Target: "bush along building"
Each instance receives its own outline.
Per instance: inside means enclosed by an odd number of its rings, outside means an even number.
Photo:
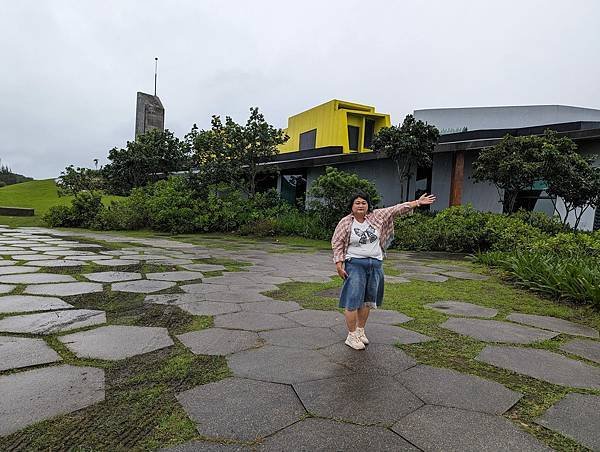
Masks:
[[[568,136],[577,144],[579,153],[585,156],[600,155],[600,110],[565,106],[542,105],[536,106],[458,108],[419,110],[414,111],[415,118],[436,126],[442,133],[433,153],[432,168],[417,168],[408,184],[408,198],[412,199],[424,192],[436,194],[438,201],[432,207],[438,210],[451,206],[471,203],[478,211],[503,212],[496,187],[490,183],[476,183],[472,177],[474,162],[483,148],[496,145],[507,133],[514,136],[541,135],[546,129],[554,130],[561,136]],[[382,196],[382,204],[387,206],[400,201],[400,184],[395,167],[389,158],[370,149],[373,136],[383,127],[390,127],[390,115],[376,112],[374,107],[340,100],[333,100],[288,118],[286,133],[291,138],[280,148],[280,153],[272,164],[278,169],[277,187],[283,197],[291,202],[304,203],[307,188],[330,166],[354,173],[373,182]],[[525,209],[553,213],[553,204],[545,189],[545,184],[541,181],[528,190],[520,193],[516,204]],[[589,209],[584,213],[579,225],[580,230],[600,229],[600,209]],[[600,158],[593,164],[600,167]],[[556,207],[562,208],[559,199]]]

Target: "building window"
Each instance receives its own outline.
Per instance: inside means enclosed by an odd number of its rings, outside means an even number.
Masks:
[[[600,207],[597,207],[595,211],[594,222],[593,226],[593,230],[595,231],[600,229]]]
[[[352,151],[358,151],[359,149],[359,142],[360,128],[355,126],[350,126],[349,124],[348,128],[348,132],[349,148]]]
[[[301,169],[299,170],[291,170],[284,172],[281,176],[281,186],[280,197],[301,210],[305,209],[307,182],[307,178],[306,169]]]
[[[300,134],[299,141],[299,150],[302,151],[302,150],[315,149],[316,147],[316,137],[317,129],[313,129],[311,130]]]
[[[422,194],[426,193],[431,194],[432,176],[432,167],[427,168],[419,167],[418,166],[416,174],[415,195],[415,199],[418,199]],[[431,206],[425,206],[421,208],[428,211]]]
[[[372,142],[374,134],[375,125],[375,121],[371,119],[366,119],[365,122],[364,146],[365,149],[371,149]]]
[[[554,206],[555,198],[546,193],[547,185],[545,181],[536,181],[530,190],[520,191],[515,202],[514,211],[521,209],[528,211],[540,211],[545,213],[549,216],[553,216],[554,212]]]

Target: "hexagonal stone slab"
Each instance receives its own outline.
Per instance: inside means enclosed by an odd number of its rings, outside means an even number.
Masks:
[[[73,267],[82,266],[87,263],[83,261],[74,260],[58,259],[48,259],[46,260],[37,260],[32,262],[28,262],[25,264],[32,264],[36,266],[43,267]]]
[[[198,302],[181,303],[177,304],[179,308],[193,315],[200,316],[200,315],[207,316],[214,316],[238,312],[241,310],[240,305],[232,303],[202,301]]]
[[[77,357],[110,360],[118,360],[150,352],[173,345],[173,341],[169,336],[166,328],[112,325],[58,337]]]
[[[408,451],[419,451],[414,446],[389,430],[380,427],[355,425],[327,419],[308,418],[276,433],[266,439],[259,451],[289,451],[293,450],[310,451],[378,451],[385,452]]]
[[[397,311],[378,309],[371,309],[369,315],[368,320],[369,322],[387,324],[391,325],[396,324],[400,324],[408,322],[414,319],[402,313]]]
[[[14,255],[11,255],[12,258],[16,260],[29,261],[33,266],[35,263],[34,261],[46,260],[51,259],[51,257],[47,255],[39,254],[18,254]],[[31,252],[34,253],[36,252]]]
[[[78,367],[67,365],[62,365],[21,372],[0,377],[0,432],[0,436],[15,432],[37,422],[81,409],[104,400],[105,395],[104,386],[104,370],[91,367]]]
[[[23,265],[21,266],[16,266],[0,267],[0,275],[5,275],[25,273],[31,273],[36,272],[40,270],[40,267],[36,267]]]
[[[186,281],[197,280],[203,278],[203,274],[199,272],[189,271],[171,271],[173,272],[151,273],[147,273],[146,278],[150,280],[173,281]]]
[[[488,380],[472,375],[464,374],[453,370],[433,367],[420,364],[397,375],[397,379],[412,392],[427,404],[438,405],[494,414],[502,414],[515,404],[523,395],[515,392],[496,382]]]
[[[349,370],[339,365],[332,363],[316,351],[273,346],[265,346],[258,349],[245,351],[229,355],[227,359],[230,368],[235,376],[267,381],[283,383],[290,383],[320,379],[349,374]]]
[[[286,317],[304,326],[311,327],[332,327],[336,325],[344,325],[344,316],[340,313],[336,311],[329,311],[306,309],[302,310],[296,311],[285,314]]]
[[[102,266],[109,266],[114,267],[135,265],[139,264],[139,260],[127,259],[99,259],[92,261],[96,264]]]
[[[514,313],[507,316],[507,319],[511,321],[545,329],[558,332],[594,338],[599,338],[599,332],[593,328],[582,325],[562,319],[554,317],[535,315]]]
[[[489,308],[466,302],[450,300],[445,300],[424,305],[427,307],[446,314],[451,315],[470,317],[492,318],[496,316],[498,312],[497,309]]]
[[[33,273],[29,274],[25,274],[5,275],[0,277],[0,283],[19,284],[31,284],[50,283],[73,282],[77,281],[72,277],[73,276],[47,273]]]
[[[436,274],[428,273],[402,273],[402,277],[409,280],[417,280],[429,282],[444,282],[448,280],[449,277]]]
[[[66,311],[58,311],[36,314],[13,316],[4,318],[0,320],[0,332],[17,333],[42,334],[52,334],[62,331],[66,331],[93,325],[101,324],[106,322],[106,317],[104,311],[92,310],[70,310]]]
[[[469,272],[457,271],[443,271],[445,272],[440,272],[444,275],[459,279],[472,280],[485,280],[489,279],[489,276]]]
[[[592,389],[600,389],[600,368],[586,364],[546,350],[500,346],[487,346],[475,359],[492,365],[555,384],[574,387]]]
[[[248,291],[240,290],[226,290],[221,289],[214,292],[208,292],[204,294],[204,299],[207,301],[214,301],[232,303],[248,303],[262,301],[274,301],[272,299],[255,291],[247,290]],[[224,287],[222,286],[214,286],[217,287]],[[183,286],[181,286],[182,290]]]
[[[456,451],[475,452],[520,451],[527,452],[552,450],[537,441],[534,437],[518,429],[513,423],[499,416],[476,412],[460,410],[455,408],[441,407],[426,405],[402,419],[391,429],[424,451]]]
[[[528,344],[550,339],[558,335],[558,333],[514,324],[507,322],[487,320],[456,318],[450,318],[440,326],[456,333],[471,337],[483,341]]]
[[[217,316],[214,320],[214,325],[217,327],[254,331],[262,331],[276,329],[296,327],[298,324],[280,315],[272,314],[267,314],[252,312],[238,312]]]
[[[415,360],[403,351],[396,347],[391,345],[381,344],[370,344],[366,351],[356,350],[349,347],[342,342],[341,342],[319,350],[319,352],[328,357],[331,361],[349,368],[357,372],[378,375],[388,375],[392,376],[418,364]]]
[[[243,310],[248,311],[265,313],[274,314],[279,314],[286,313],[302,309],[298,303],[291,301],[278,301],[275,300],[271,301],[265,301],[244,303],[242,306]]]
[[[370,343],[377,344],[383,344],[394,345],[398,343],[401,344],[410,344],[426,342],[434,339],[426,335],[396,326],[376,323],[367,323],[365,330],[365,333],[369,339]],[[333,328],[335,332],[345,339],[347,335],[347,330],[345,325],[341,325]]]
[[[41,339],[33,339],[20,337],[0,336],[0,371],[60,361],[60,356]]]
[[[595,362],[600,364],[600,342],[588,340],[575,339],[560,346],[561,350],[568,352]]]
[[[295,327],[297,328],[290,328],[268,331],[260,333],[260,337],[265,340],[267,344],[280,346],[313,349],[325,347],[340,341],[341,337],[328,328]]]
[[[194,353],[204,355],[226,355],[257,347],[260,345],[258,334],[254,332],[238,330],[230,330],[218,328],[211,328],[178,335],[177,338]]]
[[[84,277],[91,281],[107,283],[118,282],[142,279],[142,274],[133,272],[127,272],[109,271],[107,272],[99,272],[83,274]]]
[[[11,292],[15,289],[16,286],[12,285],[0,284],[0,294],[3,294]]]
[[[176,285],[176,282],[164,281],[142,280],[136,280],[134,281],[130,281],[115,283],[111,284],[111,290],[116,291],[138,293],[149,293],[156,292],[162,290],[167,289]]]
[[[195,263],[197,264],[192,264],[182,265],[182,268],[186,269],[186,270],[203,272],[218,271],[223,271],[226,269],[223,265],[217,264],[209,264]]]
[[[8,296],[0,297],[0,313],[19,312],[27,312],[51,310],[56,310],[72,308],[73,306],[65,302],[59,298],[21,295]]]
[[[540,418],[536,419],[536,423],[567,436],[572,438],[579,443],[593,450],[600,450],[600,414],[600,396],[571,393],[565,397],[545,412]]]
[[[340,419],[358,423],[391,423],[399,419],[423,405],[421,401],[392,377],[381,375],[374,378],[372,374],[354,374],[346,376],[294,384],[294,389],[309,412],[321,417]]]
[[[197,423],[197,431],[204,436],[250,441],[269,435],[299,420],[306,412],[292,388],[286,385],[235,378],[229,378],[221,381],[202,385],[177,395],[178,400],[190,418]]]
[[[32,285],[26,287],[24,293],[28,294],[39,295],[66,296],[79,295],[89,293],[103,292],[102,284],[97,283],[73,282],[71,283],[56,283]]]

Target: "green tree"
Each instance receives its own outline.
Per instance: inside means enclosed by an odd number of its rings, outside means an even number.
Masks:
[[[543,168],[546,160],[546,156],[544,147],[546,143],[543,137],[535,136],[514,137],[506,134],[499,143],[494,146],[482,149],[473,166],[473,177],[476,182],[488,181],[496,185],[504,213],[513,213],[517,197],[520,191],[529,190],[536,181],[543,179]]]
[[[58,187],[58,192],[59,196],[74,195],[83,191],[98,191],[104,189],[104,179],[102,174],[100,171],[87,168],[83,168],[79,167],[75,168],[74,165],[70,165],[62,171],[56,183]]]
[[[327,167],[325,173],[316,179],[311,186],[307,194],[309,199],[308,206],[310,212],[314,214],[325,229],[333,229],[339,220],[344,216],[350,213],[348,209],[349,198],[356,192],[363,192],[368,194],[374,207],[378,205],[381,198],[375,186],[371,181],[364,179],[353,173],[345,172],[333,167]]]
[[[135,141],[127,143],[126,148],[113,148],[109,153],[108,159],[110,163],[104,166],[102,170],[107,182],[107,188],[112,194],[127,195],[132,188],[144,186],[149,183],[166,178],[170,173],[189,169],[190,163],[189,155],[190,151],[186,141],[179,140],[170,130],[164,130],[152,129],[147,132],[138,136]]]
[[[439,138],[439,132],[437,128],[420,120],[416,120],[413,115],[408,114],[401,125],[382,128],[374,137],[372,145],[373,150],[377,152],[383,152],[394,162],[400,183],[400,198],[407,202],[409,194],[409,182],[415,169],[419,167],[429,168],[432,164],[432,157],[433,149]],[[403,191],[406,184],[406,193]]]

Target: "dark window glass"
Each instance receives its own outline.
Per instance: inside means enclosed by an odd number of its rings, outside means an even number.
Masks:
[[[355,126],[350,126],[349,124],[348,129],[349,149],[354,151],[358,151],[359,147],[359,136],[360,128]]]
[[[595,213],[593,229],[595,231],[600,229],[600,207],[597,207],[595,211]]]
[[[415,199],[418,199],[422,194],[427,193],[431,193],[432,175],[432,169],[428,168],[418,167],[417,170],[416,176],[415,195]],[[430,206],[425,206],[420,209],[429,210]]]
[[[301,170],[295,174],[281,174],[281,198],[287,201],[291,204],[303,210],[305,206],[307,181],[306,172]]]
[[[314,129],[300,134],[300,139],[299,150],[315,149],[316,145],[316,137],[317,129]]]
[[[365,122],[364,149],[370,149],[372,144],[373,134],[374,136],[375,121],[373,120],[367,119]]]

